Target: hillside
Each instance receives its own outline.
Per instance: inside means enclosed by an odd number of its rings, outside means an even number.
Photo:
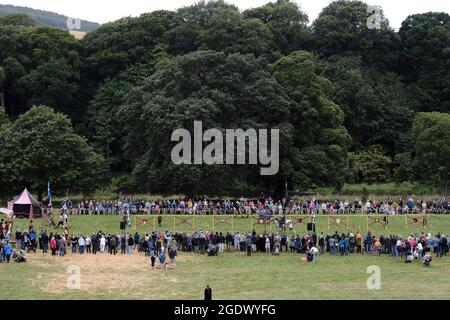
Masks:
[[[11,14],[18,13],[29,15],[31,17],[39,24],[51,26],[63,29],[67,29],[67,21],[68,17],[63,15],[47,11],[39,10],[26,7],[15,6],[11,5],[4,5],[0,4],[0,16],[3,16]],[[91,31],[100,25],[97,23],[84,20],[81,20],[81,30],[78,31],[87,32]]]

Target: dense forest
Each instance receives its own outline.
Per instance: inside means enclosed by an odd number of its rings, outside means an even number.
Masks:
[[[202,2],[173,11],[155,11],[136,18],[128,17],[103,25],[79,41],[63,30],[29,24],[26,19],[8,19],[0,25],[0,93],[1,97],[0,120],[0,193],[9,193],[26,185],[42,195],[49,179],[57,192],[89,192],[101,187],[127,192],[197,193],[218,194],[233,190],[264,190],[281,193],[287,181],[290,189],[304,191],[326,186],[339,190],[346,183],[418,182],[447,191],[450,175],[450,14],[431,12],[407,16],[398,32],[390,27],[388,20],[381,14],[380,29],[368,28],[368,5],[359,1],[335,1],[325,7],[316,20],[310,22],[306,13],[290,0],[279,0],[260,7],[243,11],[223,1]],[[170,161],[171,133],[176,128],[192,128],[194,120],[202,120],[205,128],[280,128],[280,170],[276,176],[259,176],[259,167],[248,165],[175,165]]]
[[[67,21],[69,17],[59,14],[52,12],[34,9],[26,7],[7,5],[0,4],[0,25],[2,20],[1,17],[8,16],[9,19],[22,15],[26,15],[33,21],[37,24],[42,25],[54,27],[63,29],[67,29]],[[80,31],[88,32],[93,30],[98,27],[99,27],[99,23],[84,20],[80,20]]]

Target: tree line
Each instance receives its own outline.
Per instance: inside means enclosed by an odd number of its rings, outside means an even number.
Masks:
[[[286,181],[291,189],[308,191],[325,185],[340,190],[344,183],[420,182],[447,190],[450,175],[450,14],[432,12],[407,16],[398,31],[393,30],[381,11],[379,29],[368,28],[367,22],[371,14],[364,2],[336,0],[324,8],[316,20],[310,24],[307,15],[291,0],[279,0],[260,7],[243,11],[223,1],[202,2],[173,11],[154,11],[135,18],[127,17],[101,26],[79,41],[63,30],[35,25],[23,16],[0,18],[0,92],[2,109],[0,109],[0,163],[0,194],[26,185],[44,194],[48,178],[53,181],[56,189],[88,192],[107,185],[124,192],[154,192],[225,193],[231,190],[268,190],[282,195]],[[170,160],[171,132],[178,127],[192,130],[193,120],[201,120],[208,128],[280,128],[280,170],[276,176],[262,177],[255,166],[174,165]]]

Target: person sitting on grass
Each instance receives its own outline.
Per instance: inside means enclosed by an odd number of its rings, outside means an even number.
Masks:
[[[406,256],[405,263],[412,263],[414,259],[414,256],[412,252],[410,251],[409,251]]]
[[[431,252],[427,252],[423,258],[422,259],[424,266],[429,267],[431,263],[432,259]]]
[[[313,246],[308,250],[306,252],[306,257],[305,255],[302,259],[302,261],[307,262],[315,262],[317,258],[318,249],[317,248]]]

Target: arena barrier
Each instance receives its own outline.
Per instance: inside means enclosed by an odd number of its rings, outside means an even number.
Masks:
[[[376,227],[389,230],[392,217],[400,217],[395,219],[397,227],[401,224],[403,229],[407,231],[410,226],[418,226],[424,229],[431,227],[430,220],[433,215],[427,214],[397,214],[393,215],[373,214],[340,214],[320,215],[298,214],[285,214],[285,225],[286,229],[293,230],[297,227],[307,227],[308,224],[321,225],[321,231],[330,230],[336,228],[348,230],[363,230],[367,231]],[[268,231],[277,230],[280,226],[280,220],[283,215],[275,215],[263,221],[258,215],[185,215],[161,214],[162,215],[138,215],[134,216],[134,229],[140,226],[147,226],[155,230],[159,227],[165,229],[175,231],[183,229],[198,230],[206,230],[215,231],[216,229],[234,231],[237,224],[242,225],[248,225],[249,231],[260,225],[264,226]],[[162,225],[158,222],[158,218],[162,221]]]

